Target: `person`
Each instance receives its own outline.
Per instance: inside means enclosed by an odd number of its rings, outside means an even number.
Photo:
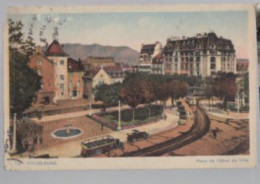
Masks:
[[[217,136],[217,132],[216,129],[213,129],[212,131],[212,135],[215,140]]]

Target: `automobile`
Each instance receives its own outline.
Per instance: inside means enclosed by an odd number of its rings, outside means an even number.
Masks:
[[[130,134],[127,134],[127,142],[136,142],[137,140],[146,139],[148,139],[146,138],[150,135],[146,132],[141,132],[135,129],[133,129]]]
[[[181,111],[179,114],[179,118],[182,119],[186,119],[187,118],[187,114],[186,111]]]
[[[181,106],[178,107],[178,112],[180,112],[185,111],[185,107],[181,105]]]
[[[177,103],[177,107],[183,106],[182,105],[181,101],[177,101],[176,105]]]

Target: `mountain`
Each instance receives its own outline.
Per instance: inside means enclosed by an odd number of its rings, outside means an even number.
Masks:
[[[129,65],[133,65],[137,64],[138,58],[139,53],[137,51],[130,48],[126,46],[104,46],[97,44],[86,45],[66,43],[63,48],[65,52],[66,52],[73,58],[77,59],[79,58],[84,60],[85,59],[90,56],[98,56],[103,57],[107,56],[114,57],[116,63],[124,63]]]

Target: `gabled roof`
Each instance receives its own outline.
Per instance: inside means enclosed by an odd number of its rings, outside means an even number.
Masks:
[[[47,55],[45,56],[67,56],[69,55],[65,52],[64,51],[62,47],[57,40],[54,40],[47,49],[45,54]]]
[[[77,61],[72,58],[68,58],[68,72],[78,72],[82,71],[83,73],[84,69],[82,65],[79,61]]]
[[[163,53],[161,53],[157,54],[154,58],[153,57],[152,64],[162,64],[163,63],[162,54]]]

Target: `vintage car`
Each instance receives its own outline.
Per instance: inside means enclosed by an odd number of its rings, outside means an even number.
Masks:
[[[181,111],[179,114],[179,118],[182,119],[187,119],[187,115],[186,111]]]
[[[181,106],[182,104],[182,102],[181,101],[177,101],[176,105],[177,103],[177,107]]]
[[[181,105],[181,106],[178,107],[178,111],[179,113],[184,111],[185,113],[185,107]]]
[[[127,134],[127,141],[130,142],[136,142],[137,140],[144,139],[148,139],[146,138],[150,135],[146,132],[141,132],[135,129],[133,130],[132,130],[130,134]]]
[[[87,157],[105,153],[109,153],[111,149],[116,149],[121,148],[119,149],[124,149],[124,144],[118,139],[111,137],[113,136],[108,135],[106,136],[104,136],[96,138],[89,139],[85,141],[82,142],[81,147],[81,154],[83,157]]]

